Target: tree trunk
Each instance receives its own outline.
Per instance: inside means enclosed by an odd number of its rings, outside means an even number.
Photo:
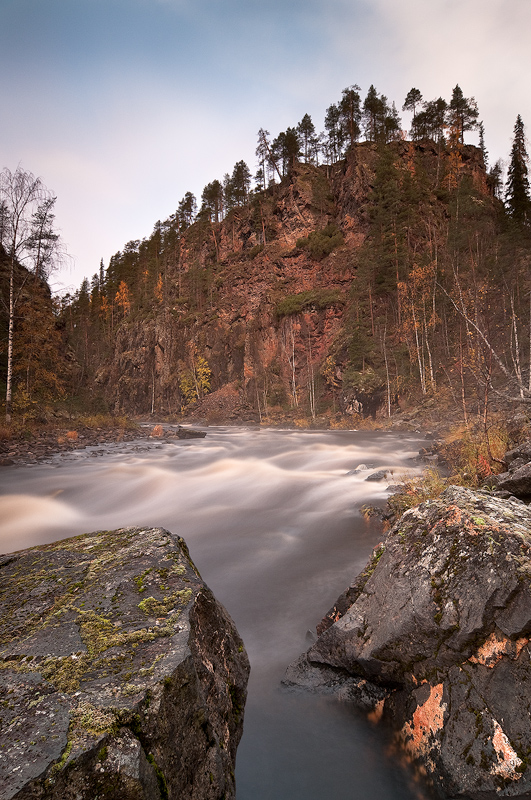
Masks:
[[[9,302],[8,342],[7,359],[6,393],[5,400],[6,411],[5,414],[6,423],[11,423],[12,401],[12,387],[13,365],[14,320],[15,316],[14,285],[14,257],[12,255],[10,265]]]

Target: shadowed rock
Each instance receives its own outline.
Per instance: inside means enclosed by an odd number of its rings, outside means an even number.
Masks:
[[[130,528],[84,535],[2,557],[0,561],[0,795],[2,799],[91,800],[97,797],[125,800],[211,800],[234,797],[234,766],[236,750],[241,735],[249,665],[243,644],[229,616],[202,581],[190,559],[184,541],[159,528]]]
[[[516,496],[528,498],[531,496],[531,463],[524,463],[516,468],[496,476],[496,486],[498,490],[507,491]],[[514,464],[519,464],[520,459],[513,461]]]
[[[429,501],[405,513],[373,556],[366,569],[341,597],[317,629],[321,634],[315,644],[288,669],[285,684],[327,691],[333,690],[388,722],[395,729],[398,742],[428,777],[440,796],[470,798],[531,797],[531,668],[531,510],[524,506],[458,487],[450,487],[437,501]]]

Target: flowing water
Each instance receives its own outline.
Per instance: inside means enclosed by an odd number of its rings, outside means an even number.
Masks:
[[[160,525],[184,537],[200,573],[233,618],[247,648],[252,667],[243,738],[237,755],[237,800],[408,800],[424,796],[405,768],[393,760],[383,733],[369,724],[349,706],[331,698],[289,693],[278,687],[286,666],[309,646],[306,636],[362,567],[381,536],[380,522],[364,519],[358,509],[363,503],[384,504],[387,482],[365,482],[365,478],[376,469],[385,467],[397,474],[416,470],[413,458],[419,449],[419,437],[348,431],[306,432],[210,427],[206,438],[158,443],[143,442],[92,448],[56,457],[43,464],[0,468],[0,552],[7,552],[85,532],[134,525]],[[356,474],[346,474],[362,464],[367,467]]]

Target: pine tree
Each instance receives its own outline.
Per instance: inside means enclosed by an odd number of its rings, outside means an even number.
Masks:
[[[258,132],[258,144],[255,153],[258,158],[263,181],[264,189],[274,180],[274,175],[276,168],[275,164],[272,161],[269,140],[270,132],[261,128]]]
[[[331,162],[336,162],[342,157],[344,144],[344,131],[341,122],[341,113],[338,105],[332,103],[328,108],[326,112],[324,123],[327,134],[326,148]]]
[[[363,104],[363,118],[365,135],[369,141],[386,143],[398,138],[400,129],[401,122],[394,104],[389,106],[386,95],[379,95],[373,84],[371,85]]]
[[[526,148],[524,126],[521,116],[518,114],[514,129],[514,136],[508,173],[505,199],[510,215],[519,223],[527,224],[531,218],[531,204],[528,171],[528,156]]]
[[[501,159],[498,159],[494,165],[490,169],[487,176],[487,183],[491,190],[494,197],[501,199],[503,191],[503,164]]]
[[[412,88],[406,96],[402,109],[403,110],[413,111],[413,120],[416,115],[416,108],[422,101],[422,95],[420,91],[416,88]]]
[[[302,154],[306,163],[309,163],[313,161],[316,154],[316,149],[318,141],[315,128],[315,127],[309,114],[305,114],[297,126],[297,132],[301,144]]]
[[[277,165],[280,165],[281,177],[285,177],[290,171],[299,157],[301,150],[301,145],[298,132],[294,127],[288,127],[285,132],[281,132],[272,143],[271,148],[272,153]]]
[[[235,206],[243,206],[248,202],[251,185],[251,173],[245,161],[241,160],[235,164],[231,177],[226,176],[224,183],[224,193],[227,206],[231,208]]]
[[[456,85],[453,90],[452,97],[448,109],[448,123],[449,127],[453,127],[459,131],[459,138],[462,145],[464,142],[464,132],[477,129],[478,110],[476,102],[474,98],[465,98],[459,85]]]
[[[181,230],[186,230],[194,221],[197,211],[197,204],[195,196],[190,192],[188,191],[179,203],[177,213],[179,218]]]
[[[423,139],[431,139],[438,143],[442,142],[444,134],[445,120],[447,105],[446,101],[442,97],[432,101],[424,102],[422,111],[416,113],[412,121],[410,134],[413,141],[417,141]]]
[[[371,84],[363,104],[364,129],[367,140],[372,141],[377,141],[385,114],[385,104],[382,102],[383,98],[379,96],[375,87]]]
[[[202,202],[201,210],[206,212],[210,220],[217,223],[221,218],[223,206],[223,188],[221,182],[218,180],[214,180],[206,185],[203,190],[201,198]]]
[[[360,124],[361,120],[361,99],[359,94],[360,88],[357,84],[343,90],[341,100],[338,105],[340,117],[340,121],[343,131],[343,138],[348,141],[350,148],[358,140],[361,132]]]

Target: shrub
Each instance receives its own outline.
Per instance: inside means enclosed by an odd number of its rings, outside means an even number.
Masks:
[[[311,232],[308,237],[297,240],[297,247],[307,249],[313,257],[319,260],[330,254],[336,248],[344,243],[344,239],[342,234],[338,227],[334,224],[329,224],[323,229]]]
[[[264,244],[258,244],[254,246],[246,253],[248,259],[251,260],[255,258],[258,254],[262,252],[264,248]]]
[[[388,497],[387,505],[396,518],[400,517],[405,511],[418,505],[426,500],[438,497],[447,486],[447,482],[436,469],[426,469],[421,477],[409,477],[405,476],[397,481],[401,489]]]
[[[328,289],[314,289],[303,292],[287,296],[278,302],[275,309],[275,313],[277,317],[287,316],[298,313],[308,308],[314,308],[320,310],[326,308],[331,305],[344,302],[342,299],[338,290]]]

